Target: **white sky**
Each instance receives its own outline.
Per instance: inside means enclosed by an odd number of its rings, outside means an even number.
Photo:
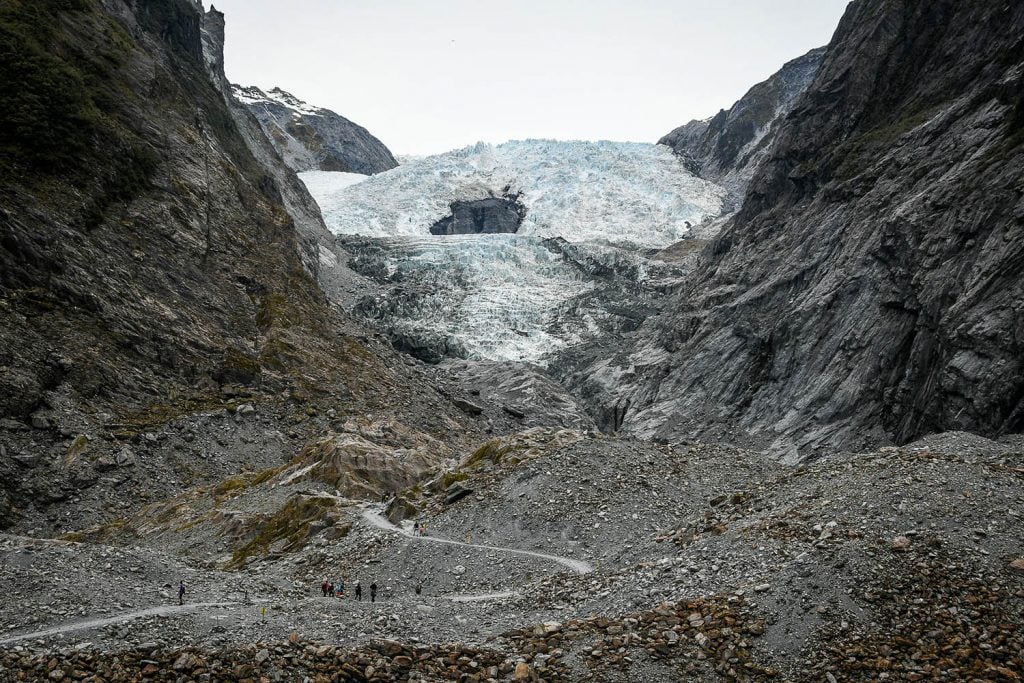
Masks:
[[[695,118],[705,118],[730,105],[752,85],[773,73],[785,62],[829,41],[848,0],[519,0],[213,0],[216,7],[227,15],[226,72],[232,82],[268,88],[278,86],[317,106],[329,108],[366,127],[397,154],[439,153],[483,140],[490,142],[529,138],[598,139],[653,142],[673,128]]]

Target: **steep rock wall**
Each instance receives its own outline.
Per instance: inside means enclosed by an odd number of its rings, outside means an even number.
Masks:
[[[889,440],[901,443],[930,432],[959,429],[994,435],[1024,429],[1024,31],[1024,5],[997,0],[920,2],[909,0],[858,0],[849,6],[813,82],[780,127],[766,159],[754,175],[740,211],[702,255],[697,274],[680,293],[673,310],[648,322],[627,352],[589,368],[577,387],[609,409],[625,407],[624,428],[638,433],[669,438],[713,432],[772,445],[777,454],[794,458],[828,449]]]

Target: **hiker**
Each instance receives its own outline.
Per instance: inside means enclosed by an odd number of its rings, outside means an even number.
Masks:
[[[327,580],[325,579],[322,583],[321,588],[323,597],[326,597],[328,593],[328,587],[329,585]]]
[[[415,520],[413,530],[414,528],[414,535],[419,535],[420,531],[420,525],[418,521],[416,521]]]
[[[343,580],[339,580],[337,585],[337,589],[338,597],[344,597],[344,582]]]
[[[378,589],[375,582],[370,585],[370,592],[371,602],[375,602],[375,597],[376,599]]]
[[[180,581],[178,589],[178,597],[179,605],[183,605],[183,599],[186,591],[185,586],[183,581]]]
[[[415,593],[416,595],[420,595],[422,591],[422,586],[420,582],[417,582],[417,583],[415,587]]]
[[[330,584],[329,582],[328,592],[328,596],[330,597],[334,597],[335,595],[335,586],[333,582],[331,582]]]
[[[355,596],[357,601],[361,601],[362,591],[361,585],[358,580],[355,585]]]

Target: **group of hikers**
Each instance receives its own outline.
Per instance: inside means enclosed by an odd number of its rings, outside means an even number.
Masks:
[[[336,583],[325,579],[321,585],[322,597],[345,598],[345,586],[344,581],[340,580]],[[375,603],[378,593],[378,586],[374,581],[369,588],[370,601]],[[357,581],[354,586],[353,593],[356,600],[362,601],[362,588],[360,582]],[[422,584],[418,582],[415,586],[414,590],[416,595],[422,594]]]
[[[341,580],[335,583],[325,579],[321,585],[322,595],[325,597],[332,597],[345,598],[345,583]],[[361,601],[363,592],[361,584],[357,581],[354,586],[354,595],[355,599]],[[375,582],[370,584],[370,601],[375,603],[378,592],[377,584]]]

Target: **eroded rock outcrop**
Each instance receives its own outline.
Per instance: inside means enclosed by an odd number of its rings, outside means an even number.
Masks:
[[[226,105],[216,49],[219,15],[189,0],[112,2],[38,2],[4,8],[0,37],[0,69],[17,87],[3,91],[0,119],[0,313],[0,472],[6,493],[0,497],[0,527],[24,519],[26,524],[127,514],[147,498],[220,477],[235,465],[236,437],[261,440],[260,454],[293,455],[305,439],[324,433],[334,414],[419,412],[403,422],[421,427],[447,413],[456,423],[463,415],[416,379],[381,345],[332,310],[312,276],[303,237],[324,229],[318,211],[291,172]],[[224,423],[216,435],[198,427],[215,416]],[[67,506],[75,514],[46,513],[48,506]],[[131,459],[119,457],[130,444]]]
[[[514,197],[492,197],[484,199],[454,202],[450,205],[451,213],[433,224],[429,230],[432,235],[451,235],[517,233],[527,209]]]
[[[1024,278],[1024,136],[1024,6],[989,0],[974,3],[861,0],[849,6],[813,82],[781,125],[766,159],[756,171],[740,211],[702,255],[698,273],[680,293],[673,310],[647,322],[630,352],[588,369],[582,387],[604,386],[603,406],[631,401],[624,427],[640,434],[670,438],[722,428],[726,438],[754,437],[791,456],[885,440],[904,442],[927,433],[958,429],[992,435],[1024,429]]]

